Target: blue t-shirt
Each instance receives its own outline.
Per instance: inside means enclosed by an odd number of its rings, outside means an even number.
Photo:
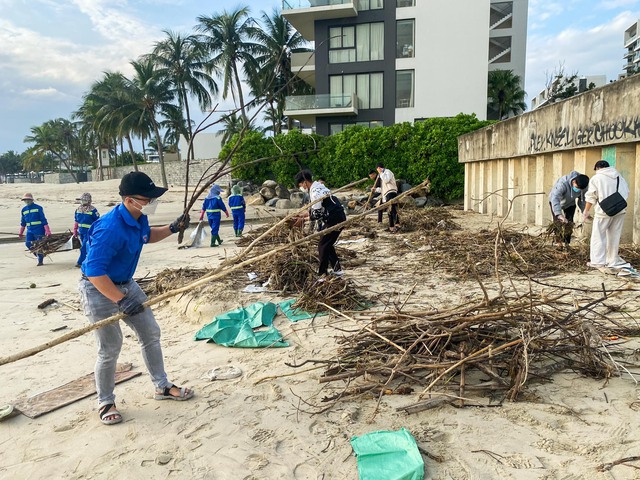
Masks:
[[[21,211],[21,226],[27,227],[27,231],[36,234],[44,234],[44,226],[49,224],[44,214],[43,208],[34,203],[33,204],[24,206]]]
[[[151,232],[147,215],[142,215],[137,221],[123,205],[122,203],[94,222],[89,230],[89,237],[87,243],[87,258],[82,264],[82,272],[88,277],[107,275],[113,282],[123,282],[129,280],[133,277],[144,244],[149,242]]]
[[[96,208],[92,206],[92,209],[88,212],[83,212],[79,209],[76,210],[75,215],[75,220],[78,224],[78,231],[82,236],[88,231],[91,226],[100,216]]]
[[[226,207],[222,199],[218,196],[211,198],[205,198],[203,205],[202,210],[206,211],[207,216],[214,215],[219,215],[221,211],[227,212]]]
[[[232,195],[228,197],[228,202],[229,206],[233,213],[244,212],[246,209],[246,204],[243,195]]]

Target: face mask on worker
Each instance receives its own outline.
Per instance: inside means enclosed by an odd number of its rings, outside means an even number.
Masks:
[[[25,205],[30,206],[35,202],[32,200],[24,200]]]
[[[142,215],[148,215],[146,216],[152,215],[154,214],[159,203],[157,199],[151,199],[146,205],[142,205],[139,203],[134,199],[130,197],[133,202],[139,207],[139,210]]]
[[[304,193],[308,193],[309,191],[309,189],[308,188],[304,186],[301,186],[300,185],[299,190]]]
[[[572,186],[572,190],[576,193],[580,193],[581,191],[581,189],[575,186]]]

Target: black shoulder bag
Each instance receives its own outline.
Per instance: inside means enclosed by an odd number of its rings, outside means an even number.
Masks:
[[[617,177],[617,182],[616,191],[612,194],[599,202],[600,206],[605,213],[609,216],[615,216],[627,207],[627,202],[618,191],[620,177]]]

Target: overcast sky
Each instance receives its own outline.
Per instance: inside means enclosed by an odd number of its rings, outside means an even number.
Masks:
[[[240,4],[250,4],[254,15],[280,7],[280,0],[252,0],[248,2],[225,0],[206,2],[199,0],[0,0],[0,153],[13,149],[21,153],[27,146],[22,142],[31,127],[57,117],[69,118],[92,83],[102,77],[102,72],[118,70],[130,75],[129,61],[151,50],[153,44],[164,36],[162,31],[168,29],[179,32],[191,32],[198,15],[208,15],[234,9]],[[623,32],[640,17],[640,0],[529,0],[529,22],[525,89],[530,100],[544,87],[546,77],[563,62],[566,73],[577,72],[581,75],[605,74],[608,80],[617,78],[623,67]],[[421,1],[448,1],[444,0],[416,0]]]

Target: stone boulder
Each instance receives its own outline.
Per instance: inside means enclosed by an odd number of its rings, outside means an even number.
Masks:
[[[399,193],[403,193],[411,189],[412,187],[413,186],[408,183],[403,183],[400,185],[399,192]]]
[[[268,207],[276,207],[277,202],[281,199],[275,198],[273,198],[265,202],[265,205]]]
[[[282,185],[278,185],[275,189],[278,198],[283,199],[290,199],[290,194],[289,190],[286,186]]]
[[[263,186],[260,190],[259,193],[261,194],[265,201],[271,200],[272,199],[277,198],[277,194],[275,188],[267,187]]]
[[[302,207],[303,204],[305,199],[305,195],[303,192],[299,191],[292,191],[294,192],[290,192],[290,200],[294,208],[298,208]]]
[[[425,197],[419,197],[415,199],[415,203],[416,207],[421,208],[425,206],[427,202],[427,198]]]
[[[294,208],[291,201],[288,199],[278,199],[275,206],[276,209],[289,209]]]
[[[267,180],[263,182],[262,187],[271,188],[275,189],[278,185],[276,181],[272,180]]]
[[[254,190],[253,189],[251,186],[243,186],[242,189],[242,195],[245,196],[249,196],[253,195]]]

